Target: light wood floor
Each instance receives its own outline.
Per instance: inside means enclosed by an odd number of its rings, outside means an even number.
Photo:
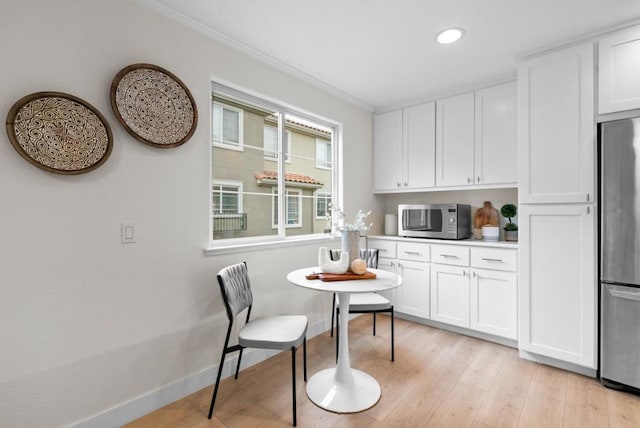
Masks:
[[[387,317],[380,317],[377,336],[371,336],[371,315],[363,315],[350,322],[351,366],[373,375],[382,387],[382,398],[376,406],[362,413],[341,415],[327,412],[317,407],[307,399],[302,376],[302,352],[298,352],[298,427],[467,427],[640,427],[640,397],[607,389],[593,379],[521,359],[515,349],[409,322],[396,318],[396,362],[389,361],[389,322]],[[228,378],[222,381],[212,420],[206,419],[213,387],[206,388],[128,424],[126,428],[215,427],[291,427],[291,405],[290,352],[285,352],[250,368],[241,370],[239,379]],[[334,365],[334,339],[325,333],[308,341],[308,363],[309,377],[317,371]],[[216,355],[211,358],[217,362],[220,356]]]

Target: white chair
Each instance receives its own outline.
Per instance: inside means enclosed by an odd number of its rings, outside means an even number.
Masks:
[[[376,335],[376,313],[390,313],[391,321],[391,361],[394,361],[394,308],[391,302],[385,297],[377,293],[352,293],[350,298],[349,313],[373,313],[373,335]],[[333,338],[334,324],[334,318],[336,321],[336,360],[338,354],[339,336],[338,332],[339,314],[340,308],[338,296],[334,292],[333,297],[331,327],[331,335]],[[359,257],[366,262],[367,267],[376,269],[378,265],[378,249],[364,249],[360,251]],[[336,260],[340,258],[341,250],[330,250],[332,260]]]
[[[208,418],[211,419],[219,387],[221,375],[226,354],[239,351],[235,376],[237,380],[239,371],[243,348],[255,348],[279,350],[291,350],[292,360],[293,425],[297,426],[296,407],[296,349],[303,344],[304,381],[307,382],[306,343],[306,336],[308,321],[306,316],[298,315],[284,315],[261,318],[249,321],[253,301],[246,263],[244,262],[223,268],[217,276],[222,295],[225,305],[229,323],[210,407]],[[228,346],[235,317],[246,308],[247,314],[245,324],[238,333],[238,345]]]

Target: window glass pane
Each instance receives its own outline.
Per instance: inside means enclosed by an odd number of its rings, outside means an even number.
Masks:
[[[222,110],[221,106],[214,104],[213,109],[213,121],[212,125],[213,129],[213,140],[216,142],[221,142],[222,138]]]
[[[333,171],[323,163],[323,167],[318,166],[316,160],[316,140],[329,141],[333,138],[333,130],[313,121],[288,114],[285,118],[287,129],[290,133],[291,152],[289,156],[290,162],[285,163],[285,185],[288,190],[297,191],[294,199],[292,194],[288,199],[288,214],[287,222],[291,225],[295,223],[296,227],[288,226],[285,231],[288,236],[295,235],[319,233],[325,233],[328,228],[327,219],[316,216],[316,197],[318,193],[331,195],[333,188]],[[325,157],[327,145],[323,143],[321,152]],[[326,203],[326,198],[321,203]],[[296,198],[296,204],[292,203]]]
[[[239,113],[237,112],[226,109],[223,109],[223,138],[225,142],[236,143],[236,145],[239,141]]]
[[[277,128],[273,126],[265,125],[264,128],[264,157],[271,159],[277,159]]]
[[[213,240],[264,237],[276,235],[284,231],[284,235],[301,235],[327,232],[326,211],[333,192],[333,174],[330,161],[334,128],[310,119],[307,115],[299,117],[271,107],[268,101],[263,102],[251,96],[244,97],[236,91],[225,93],[214,91],[212,107],[213,135],[214,144],[212,148],[212,192]],[[283,148],[284,154],[278,154],[278,138],[279,134],[284,134]],[[282,227],[278,227],[278,213],[281,208],[284,213]],[[279,199],[277,192],[279,182],[286,193]],[[322,159],[321,167],[317,166],[317,151]],[[322,141],[318,152],[317,141]]]

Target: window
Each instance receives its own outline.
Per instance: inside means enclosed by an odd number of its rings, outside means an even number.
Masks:
[[[324,140],[320,139],[316,139],[316,167],[326,169],[332,169],[332,148],[331,141]]]
[[[236,150],[243,150],[243,111],[237,108],[213,101],[212,116],[213,144],[221,147],[230,148]]]
[[[214,236],[233,232],[242,231],[247,229],[247,218],[246,213],[243,213],[243,203],[242,199],[243,191],[243,183],[221,180],[214,180],[212,186],[212,213]]]
[[[234,214],[242,212],[242,183],[220,180],[214,180],[212,185],[213,203],[213,214]]]
[[[278,160],[277,153],[277,126],[265,125],[264,128],[264,158],[267,160],[276,161]],[[291,161],[290,155],[291,153],[291,131],[287,130],[285,133],[286,138],[285,141],[286,153],[285,158],[285,162],[290,163]]]
[[[322,234],[327,233],[326,213],[328,202],[339,200],[336,185],[339,181],[333,162],[340,129],[338,125],[283,104],[262,98],[213,82],[212,87],[212,103],[211,192],[211,212],[210,243],[211,247],[240,245],[285,240],[289,237]],[[317,167],[317,141],[322,141],[323,158],[322,167]]]
[[[302,216],[301,218],[302,210],[302,194],[300,190],[287,189],[285,192],[286,196],[285,203],[285,207],[286,217],[285,222],[287,228],[294,227],[302,227]],[[272,191],[273,196],[272,201],[273,222],[273,227],[277,228],[278,210],[278,199],[277,197],[278,193],[276,187]]]
[[[327,219],[329,212],[329,207],[331,203],[331,194],[326,192],[316,192],[315,199],[315,215],[316,219]]]

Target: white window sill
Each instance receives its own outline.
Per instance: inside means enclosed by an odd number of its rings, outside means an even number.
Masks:
[[[311,245],[326,242],[330,242],[338,238],[328,234],[318,234],[316,235],[309,235],[298,237],[291,237],[270,241],[249,242],[245,243],[224,244],[212,246],[204,250],[204,255],[211,256],[226,254],[230,254],[249,251],[255,251],[270,250],[276,248],[290,247],[304,245]]]

